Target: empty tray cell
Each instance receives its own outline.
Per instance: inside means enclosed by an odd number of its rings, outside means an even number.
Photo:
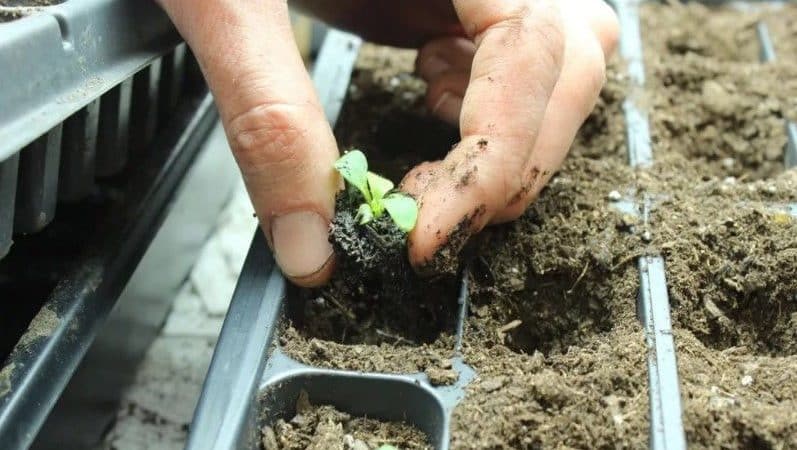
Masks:
[[[100,104],[100,100],[96,99],[66,120],[63,125],[60,169],[59,180],[59,199],[65,201],[76,201],[88,195],[94,185],[95,165]]]
[[[12,244],[13,226],[17,184],[19,155],[15,154],[4,161],[0,162],[0,259],[7,254]]]
[[[447,449],[446,418],[443,406],[431,390],[416,383],[413,379],[374,375],[341,374],[319,370],[272,380],[261,392],[262,445],[266,449],[342,448],[345,442],[362,441],[368,449],[387,444],[403,449]]]
[[[60,125],[36,140],[20,152],[18,183],[16,199],[16,210],[14,218],[14,233],[32,233],[40,230],[50,222],[55,214],[58,192],[58,180],[61,148],[62,126]]]
[[[133,78],[130,124],[130,151],[134,154],[139,154],[143,152],[155,134],[158,123],[159,89],[161,77],[162,64],[161,60],[157,59],[136,74]]]
[[[302,290],[290,289],[287,301],[287,323],[280,332],[280,344],[286,353],[302,362],[324,367],[397,373],[411,373],[425,371],[433,378],[435,374],[445,373],[454,375],[449,381],[457,381],[451,367],[457,323],[457,302],[459,291],[457,282],[445,283],[430,287],[429,296],[415,296],[385,301],[373,295],[360,295],[346,288],[341,280],[335,278],[328,287],[320,290]]]
[[[132,78],[123,82],[101,97],[100,104],[99,130],[97,140],[97,151],[96,172],[98,176],[110,176],[119,172],[127,162],[128,157],[131,99],[133,82]]]
[[[161,75],[159,88],[158,121],[160,125],[166,124],[169,120],[179,100],[185,76],[186,52],[186,44],[180,44],[171,52],[163,57],[161,64]]]

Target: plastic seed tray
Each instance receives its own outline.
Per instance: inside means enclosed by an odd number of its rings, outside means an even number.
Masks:
[[[70,0],[53,6],[24,8],[30,15],[8,22],[0,22],[0,70],[4,74],[0,83],[0,117],[0,259],[8,252],[14,234],[38,232],[53,219],[58,201],[76,201],[90,193],[96,177],[116,175],[138,153],[143,152],[158,128],[170,118],[184,87],[185,73],[193,64],[167,16],[152,2],[133,2],[118,0]]]
[[[432,386],[424,374],[387,375],[315,368],[295,361],[281,351],[274,338],[279,329],[287,285],[269,253],[261,233],[256,232],[215,351],[190,431],[188,448],[232,449],[237,448],[259,448],[260,428],[281,419],[290,419],[295,413],[296,398],[303,389],[313,404],[330,404],[345,412],[388,420],[402,420],[424,431],[435,449],[449,449],[451,412],[463,397],[465,389],[476,373],[456,356],[452,366],[460,375],[455,385],[440,388]],[[671,450],[686,449],[676,351],[672,329],[664,258],[659,255],[647,255],[638,259],[639,281],[637,315],[644,329],[648,351],[647,362],[650,411],[650,448]],[[358,39],[339,32],[331,32],[323,47],[314,71],[314,80],[330,121],[334,123],[342,102],[359,43]],[[626,62],[631,83],[642,89],[645,82],[640,25],[637,0],[619,0],[613,3],[621,24],[620,54]],[[623,105],[626,124],[629,164],[637,168],[653,164],[654,158],[647,112],[630,95]],[[656,199],[652,197],[639,202],[620,198],[612,205],[626,213],[638,215],[645,224]],[[456,343],[461,342],[464,322],[467,316],[467,280],[463,278],[458,300],[460,310]],[[758,29],[763,62],[775,58],[776,50],[763,23]],[[784,155],[787,167],[794,166],[797,137],[794,124],[786,124],[789,140]],[[797,205],[771,205],[796,216]]]

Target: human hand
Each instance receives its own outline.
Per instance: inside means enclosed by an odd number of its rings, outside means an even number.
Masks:
[[[428,267],[457,254],[468,236],[488,224],[510,220],[520,215],[560,165],[578,128],[594,105],[603,82],[606,55],[614,49],[618,28],[612,11],[600,0],[519,0],[495,2],[472,0],[395,2],[368,9],[369,0],[343,0],[334,3],[315,0],[297,1],[331,23],[360,32],[365,38],[396,45],[423,45],[418,60],[418,72],[429,82],[428,105],[440,118],[460,125],[462,141],[443,161],[422,164],[407,175],[402,187],[417,196],[422,204],[417,227],[410,235],[410,260],[417,266]],[[295,283],[311,287],[327,281],[333,269],[333,254],[327,235],[339,181],[332,167],[338,153],[335,141],[294,43],[285,1],[265,0],[244,3],[231,0],[159,0],[198,58],[216,100],[226,132],[266,236],[284,273]]]

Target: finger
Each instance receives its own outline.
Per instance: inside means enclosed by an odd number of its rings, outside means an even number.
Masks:
[[[492,218],[491,223],[499,223],[517,219],[538,195],[555,171],[560,167],[570,148],[578,130],[593,109],[605,80],[605,50],[612,51],[618,35],[618,27],[611,28],[611,19],[596,20],[605,4],[602,0],[561,0],[561,5],[566,39],[563,65],[560,77],[553,91],[540,128],[540,133],[535,143],[522,188],[504,209]]]
[[[432,114],[441,119],[455,126],[459,124],[460,114],[465,94],[470,76],[469,72],[461,71],[459,72],[445,72],[437,75],[429,82],[427,87],[426,102],[427,107]]]
[[[417,266],[432,265],[431,270],[437,270],[443,259],[456,256],[470,234],[479,230],[501,211],[521,188],[524,171],[538,133],[549,100],[561,68],[564,43],[561,18],[555,2],[550,0],[486,2],[475,0],[454,0],[454,6],[464,27],[477,46],[468,87],[463,102],[460,118],[461,142],[445,159],[437,177],[420,196],[422,204],[417,225],[410,235],[410,259]]]
[[[475,45],[471,40],[461,37],[452,36],[454,37],[445,37],[433,40],[423,46],[419,51],[416,61],[416,71],[424,80],[428,81],[447,71],[453,71],[470,73],[471,66],[475,52]]]
[[[229,142],[238,163],[262,228],[283,272],[297,284],[308,286],[321,284],[331,275],[333,251],[328,239],[328,224],[334,213],[334,194],[339,180],[332,167],[338,154],[335,141],[294,42],[286,2],[274,0],[251,2],[162,0],[163,5],[196,55],[216,100]]]

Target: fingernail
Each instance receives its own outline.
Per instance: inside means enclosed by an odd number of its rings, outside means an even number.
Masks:
[[[454,95],[449,92],[444,92],[439,99],[432,110],[432,114],[450,123],[455,125],[458,123],[460,111],[462,106],[462,99],[459,97]]]
[[[333,249],[328,240],[328,223],[321,215],[311,211],[298,211],[273,218],[271,225],[272,243],[276,259],[284,274],[289,277],[296,278],[306,277],[320,271],[333,254]]]

